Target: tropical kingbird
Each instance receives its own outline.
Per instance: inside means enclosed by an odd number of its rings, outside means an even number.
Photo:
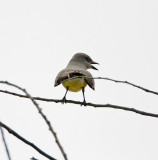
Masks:
[[[94,80],[91,74],[87,69],[92,69],[99,70],[92,65],[93,64],[98,64],[98,63],[92,60],[87,54],[81,53],[76,53],[69,62],[66,68],[60,71],[57,76],[55,80],[55,82],[54,86],[57,86],[62,83],[66,90],[66,92],[62,100],[63,100],[63,103],[66,102],[66,96],[68,91],[77,92],[81,90],[82,90],[83,96],[83,103],[86,103],[85,98],[84,92],[87,85],[88,84],[90,88],[94,90],[95,89],[95,85]]]

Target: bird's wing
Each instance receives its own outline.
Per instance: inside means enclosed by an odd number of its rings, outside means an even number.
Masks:
[[[63,69],[63,70],[59,72],[55,80],[55,82],[54,86],[57,86],[63,82],[64,80],[75,77],[83,77],[88,85],[90,85],[88,86],[94,90],[94,79],[92,77],[91,73],[89,71],[81,69],[82,70],[67,69]]]

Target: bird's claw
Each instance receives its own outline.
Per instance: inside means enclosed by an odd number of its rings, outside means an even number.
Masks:
[[[82,107],[82,105],[85,106],[86,106],[86,101],[84,100],[81,105]]]
[[[63,104],[66,103],[66,98],[64,96],[61,103]]]

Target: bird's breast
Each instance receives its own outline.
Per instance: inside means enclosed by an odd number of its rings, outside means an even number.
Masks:
[[[62,83],[64,87],[70,91],[74,92],[78,92],[79,91],[83,88],[86,87],[87,83],[86,82],[83,78],[76,78],[72,79],[68,80],[70,79],[68,79],[63,82]]]

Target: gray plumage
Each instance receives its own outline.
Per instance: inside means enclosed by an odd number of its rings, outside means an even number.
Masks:
[[[62,83],[63,81],[69,78],[72,78],[77,76],[78,77],[84,77],[84,78],[86,82],[89,86],[91,88],[94,90],[95,88],[94,78],[93,80],[92,77],[91,73],[85,70],[81,69],[76,70],[74,69],[63,69],[63,70],[59,72],[55,80],[55,84],[54,85],[55,87]],[[91,78],[88,78],[89,77]]]
[[[66,92],[62,100],[64,104],[65,102],[66,104],[66,97],[68,90],[73,91],[73,92],[80,91],[82,88],[83,98],[83,104],[85,104],[86,103],[85,98],[84,91],[86,90],[84,89],[86,85],[85,86],[84,81],[79,81],[75,83],[81,83],[81,87],[80,84],[78,89],[76,86],[75,90],[73,87],[73,90],[69,88],[71,88],[71,84],[74,85],[73,83],[75,80],[73,81],[73,77],[75,79],[75,77],[77,81],[78,78],[83,78],[87,84],[88,84],[90,88],[94,90],[95,89],[95,85],[94,80],[91,74],[87,69],[93,69],[98,70],[91,64],[99,64],[95,62],[86,54],[82,53],[76,53],[69,62],[65,69],[61,70],[58,74],[55,80],[55,84],[54,85],[55,87],[61,84],[62,83],[66,89]],[[68,80],[68,82],[65,86],[64,81]]]
[[[92,75],[91,74],[87,69],[93,69],[98,70],[93,66],[90,64],[99,64],[95,62],[86,54],[84,53],[76,53],[69,62],[66,68],[59,72],[55,80],[55,82],[54,86],[58,86],[60,84],[65,80],[69,78],[76,77],[74,76],[79,76],[84,77],[85,80],[91,89],[92,88],[94,91],[95,87],[94,79],[92,79]]]

